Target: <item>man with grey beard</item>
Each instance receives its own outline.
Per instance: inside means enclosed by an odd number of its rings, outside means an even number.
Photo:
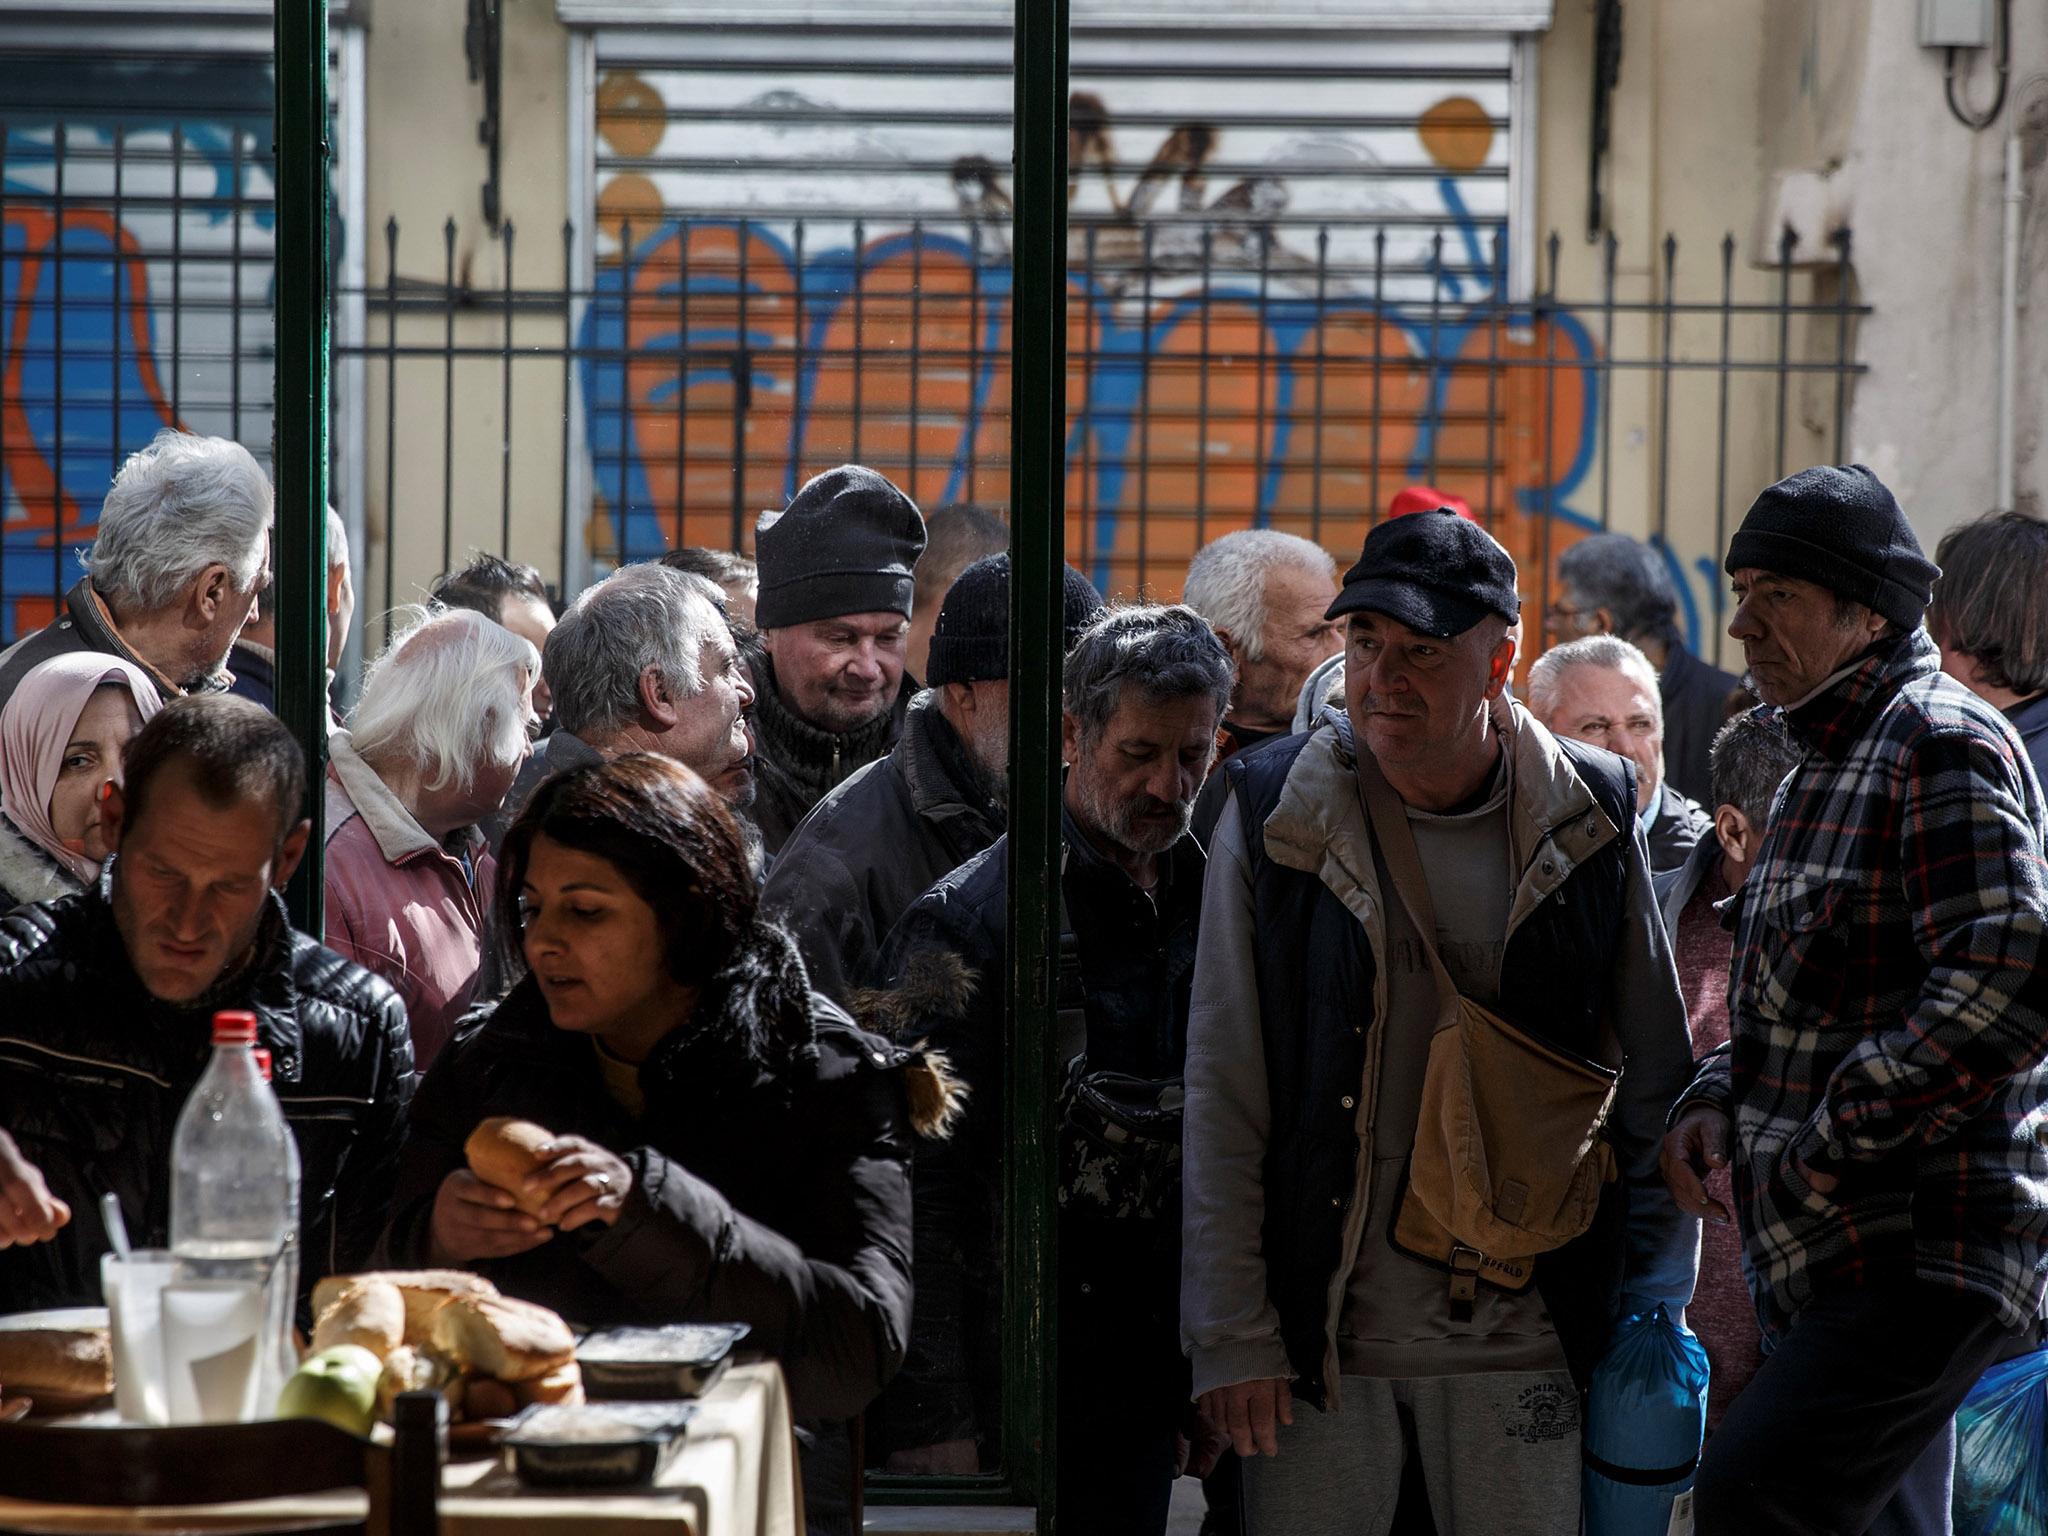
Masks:
[[[1061,976],[1057,1050],[1061,1067],[1059,1473],[1063,1530],[1137,1536],[1164,1531],[1173,1480],[1186,1458],[1181,1432],[1192,1428],[1187,1367],[1177,1348],[1178,1103],[1205,860],[1187,831],[1234,681],[1229,655],[1199,615],[1187,607],[1137,606],[1106,611],[1080,636],[1064,667]],[[884,950],[895,1023],[948,1055],[973,1094],[963,1123],[948,1142],[919,1150],[915,1180],[915,1308],[906,1367],[870,1417],[871,1433],[892,1470],[974,1473],[999,1456],[1006,991],[1003,981],[1007,837],[941,881],[911,908]]]
[[[888,756],[868,765],[828,793],[793,832],[775,860],[763,891],[764,908],[796,938],[815,989],[844,1004],[853,989],[871,985],[881,943],[914,901],[942,877],[993,843],[1003,830],[1007,794],[1010,558],[1002,553],[969,565],[947,593],[928,646],[928,687],[911,702],[901,735]],[[1103,604],[1082,573],[1068,567],[1063,578],[1064,647],[1069,647]]]

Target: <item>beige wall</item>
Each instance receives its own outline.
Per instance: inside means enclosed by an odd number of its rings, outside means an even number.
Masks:
[[[405,0],[376,6],[367,39],[367,258],[369,288],[381,293],[388,277],[384,228],[392,216],[399,220],[398,287],[439,290],[445,271],[444,225],[456,220],[455,273],[476,299],[456,313],[455,345],[501,348],[506,325],[501,296],[506,242],[484,222],[481,191],[488,159],[475,131],[483,110],[482,86],[469,81],[462,44],[466,10],[462,0]],[[505,430],[502,407],[504,369],[496,358],[457,359],[453,393],[453,559],[479,547],[533,562],[552,578],[560,563],[563,316],[558,308],[516,313],[515,344],[555,351],[514,361],[509,552],[502,543]],[[517,289],[561,289],[565,283],[562,225],[569,216],[566,117],[569,45],[550,0],[506,0],[504,15],[501,176],[501,215],[514,228],[513,275]],[[392,602],[415,601],[443,567],[443,360],[437,356],[400,357],[394,493],[386,506],[385,360],[373,355],[367,367],[366,521],[369,550],[365,606],[372,649],[384,633],[376,618]],[[446,336],[446,312],[436,302],[405,309],[397,344],[440,349]],[[366,334],[373,349],[388,337],[383,313],[372,307]],[[396,527],[393,591],[384,587],[385,538]]]
[[[1730,291],[1736,306],[1776,304],[1780,292],[1774,241],[1754,238],[1760,191],[1780,112],[1769,77],[1786,65],[1772,38],[1788,7],[1775,0],[1627,0],[1620,76],[1610,102],[1610,146],[1600,174],[1608,227],[1618,239],[1615,295],[1624,304],[1663,299],[1666,289],[1663,241],[1678,240],[1670,290],[1681,302],[1717,305],[1723,293],[1723,241],[1736,239]],[[1711,608],[1722,584],[1705,571],[1758,489],[1775,477],[1778,401],[1775,373],[1743,369],[1728,377],[1725,484],[1718,474],[1722,382],[1714,369],[1672,373],[1663,526],[1658,526],[1659,453],[1666,419],[1658,374],[1626,368],[1612,375],[1610,527],[1642,537],[1661,532],[1686,571],[1703,636],[1725,646]],[[1561,234],[1559,292],[1569,300],[1600,294],[1604,246],[1586,239],[1594,34],[1591,0],[1560,0],[1553,28],[1541,43],[1538,227]],[[1829,456],[1835,391],[1830,376],[1788,385],[1785,461],[1794,468]],[[1723,346],[1718,313],[1678,316],[1672,327],[1668,353],[1681,361],[1715,362]],[[1612,356],[1630,361],[1664,356],[1662,328],[1648,316],[1623,314],[1615,319]],[[1777,356],[1777,318],[1744,314],[1729,325],[1728,353],[1740,362]],[[1831,361],[1837,338],[1831,320],[1792,328],[1793,354]],[[1790,292],[1795,305],[1832,292],[1833,275],[1799,269]],[[1580,499],[1584,511],[1598,511],[1597,487]],[[1581,312],[1598,339],[1599,316]]]
[[[1849,391],[1843,458],[1868,463],[1895,489],[1930,552],[1944,529],[1993,505],[2005,133],[2019,114],[2029,198],[2048,190],[2040,164],[2048,152],[2048,20],[2037,7],[2013,6],[2012,93],[1998,121],[1975,134],[1953,118],[1943,99],[1942,52],[1919,46],[1916,7],[1905,0],[1627,0],[1625,47],[1606,185],[1622,247],[1621,294],[1644,297],[1660,286],[1650,245],[1668,229],[1682,242],[1677,289],[1683,299],[1716,297],[1718,241],[1731,230],[1738,239],[1737,302],[1774,302],[1777,233],[1789,223],[1797,237],[1793,299],[1832,304],[1839,287],[1827,236],[1844,226],[1854,233],[1851,299],[1874,311],[1851,329],[1852,352],[1869,370]],[[1592,45],[1591,0],[1560,0],[1554,28],[1541,45],[1540,223],[1564,231],[1564,287],[1574,293],[1597,288],[1599,251],[1583,242]],[[1710,383],[1681,383],[1674,398],[1669,538],[1681,551],[1704,555],[1715,542],[1712,453],[1715,425]],[[2016,505],[2041,511],[2048,396],[2037,383],[2041,339],[2030,298],[2047,254],[2030,213],[2020,267]],[[1658,439],[1656,392],[1647,379],[1621,379],[1614,402],[1614,526],[1646,530]],[[1735,385],[1726,519],[1732,524],[1776,470],[1775,379]],[[1821,373],[1792,382],[1785,457],[1789,469],[1834,458],[1835,383]],[[1835,357],[1838,321],[1826,314],[1794,322],[1794,352],[1813,361]],[[1704,320],[1678,326],[1680,355],[1713,356],[1719,340]],[[1737,323],[1737,352],[1774,346],[1768,316]],[[1977,59],[1967,92],[1978,108],[1992,100],[1989,52]],[[1637,356],[1650,338],[1623,322],[1616,353]]]

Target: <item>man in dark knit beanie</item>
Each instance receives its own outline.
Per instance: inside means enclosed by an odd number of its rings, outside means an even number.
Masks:
[[[838,1001],[876,979],[870,971],[892,926],[927,888],[999,837],[1004,829],[1008,743],[1010,562],[1005,553],[970,564],[946,595],[929,646],[927,690],[912,700],[901,735],[886,759],[862,769],[826,795],[785,844],[763,892],[764,905],[788,927],[806,958],[813,987]],[[1103,603],[1078,570],[1064,571],[1063,630],[1067,648]]]
[[[1770,1353],[1709,1440],[1694,1486],[1698,1530],[1948,1532],[1955,1412],[1986,1367],[2040,1314],[2048,1271],[2048,1159],[2037,1135],[2048,1091],[2048,894],[2041,829],[2048,812],[2020,741],[2001,713],[1946,675],[1922,621],[1937,574],[1893,496],[1866,467],[1809,468],[1763,491],[1731,540],[1725,561],[1737,607],[1729,625],[1764,703],[1777,708],[1802,756],[1776,792],[1758,857],[1734,900],[1728,1049],[1710,1054],[1674,1109],[1661,1161],[1681,1208],[1728,1221],[1701,1183],[1708,1170],[1732,1166],[1736,1221]]]
[[[749,657],[757,699],[754,717],[758,741],[756,819],[769,855],[777,854],[796,826],[823,795],[863,766],[886,754],[897,739],[914,688],[905,675],[905,644],[914,597],[914,568],[925,546],[924,520],[914,502],[882,475],[864,466],[848,465],[822,473],[803,486],[783,512],[762,515],[755,538],[759,585],[755,616],[759,640]]]

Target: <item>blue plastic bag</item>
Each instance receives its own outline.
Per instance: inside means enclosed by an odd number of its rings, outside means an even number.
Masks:
[[[1956,1415],[1957,1455],[1953,1501],[1955,1536],[2035,1536],[2048,1529],[2048,1444],[2044,1444],[2044,1430],[2048,1430],[2048,1349],[1996,1365],[1982,1376]]]
[[[1691,1330],[1673,1322],[1663,1305],[1622,1320],[1607,1354],[1595,1370],[1589,1390],[1583,1440],[1582,1505],[1585,1536],[1687,1536],[1691,1529],[1690,1493],[1705,1432],[1709,1363],[1703,1347]]]

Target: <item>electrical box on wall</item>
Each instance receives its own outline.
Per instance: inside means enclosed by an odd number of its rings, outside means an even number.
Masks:
[[[1954,47],[1977,48],[1990,46],[1993,40],[1995,0],[1919,0],[1919,43],[1925,47]]]

